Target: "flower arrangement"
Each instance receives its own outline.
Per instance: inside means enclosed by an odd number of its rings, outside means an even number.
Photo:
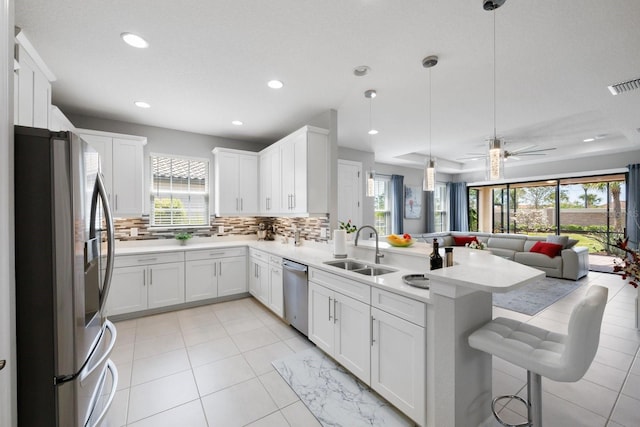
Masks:
[[[473,242],[467,243],[466,242],[465,246],[471,249],[475,249],[482,250],[486,248],[486,244],[481,242],[475,241],[471,241]]]
[[[628,237],[623,240],[619,238],[614,246],[624,252],[624,257],[620,260],[614,260],[614,266],[613,268],[614,272],[622,272],[622,279],[627,281],[635,288],[637,288],[640,281],[640,254],[639,252],[628,247]]]
[[[353,233],[357,231],[357,226],[353,225],[351,220],[350,218],[347,222],[339,221],[339,229],[344,230],[348,233]]]

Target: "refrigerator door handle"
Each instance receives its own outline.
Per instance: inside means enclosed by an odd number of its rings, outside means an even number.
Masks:
[[[112,404],[117,390],[118,382],[118,371],[115,365],[111,360],[107,360],[105,368],[110,372],[112,377],[111,388],[107,402],[104,405],[102,411],[95,420],[91,419],[86,422],[85,427],[94,427],[100,425],[105,416],[110,408]],[[96,399],[100,397],[99,394]]]
[[[106,350],[103,353],[98,361],[92,364],[92,358],[95,354],[95,350],[91,355],[85,364],[80,372],[79,377],[80,381],[87,377],[97,368],[103,365],[106,359],[108,359],[115,345],[117,337],[117,331],[115,326],[112,322],[107,319],[103,325],[104,330],[109,330],[111,335],[111,339]]]
[[[108,198],[108,194],[106,190],[100,172],[97,175],[96,185],[97,191],[102,203],[105,218],[107,235],[107,257],[103,287],[100,297],[100,312],[104,313],[107,298],[110,288],[114,262],[115,237],[114,234],[114,224]],[[94,226],[97,213],[93,208],[91,222],[93,228]]]

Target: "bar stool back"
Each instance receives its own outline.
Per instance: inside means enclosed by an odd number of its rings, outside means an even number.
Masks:
[[[608,293],[608,289],[602,286],[592,285],[581,301],[573,308],[566,335],[549,331],[523,322],[505,318],[496,318],[469,335],[469,346],[488,353],[510,362],[527,370],[527,386],[528,402],[516,395],[499,396],[492,400],[492,413],[501,424],[510,427],[532,426],[542,427],[542,397],[541,376],[560,382],[575,382],[582,378],[591,364],[598,348],[601,324]],[[497,401],[510,398],[516,399],[527,405],[528,422],[516,425],[507,424],[498,415],[495,408]]]

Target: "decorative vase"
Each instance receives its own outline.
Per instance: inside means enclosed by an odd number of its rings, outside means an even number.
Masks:
[[[187,242],[187,240],[186,239],[183,239],[179,240],[180,247],[181,246],[186,246]]]

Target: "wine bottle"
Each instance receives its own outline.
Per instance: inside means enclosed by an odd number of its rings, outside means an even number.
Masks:
[[[433,250],[430,256],[430,270],[432,270],[439,269],[443,267],[443,260],[439,252],[439,245],[437,239],[436,240],[434,237],[432,247],[433,245]]]

